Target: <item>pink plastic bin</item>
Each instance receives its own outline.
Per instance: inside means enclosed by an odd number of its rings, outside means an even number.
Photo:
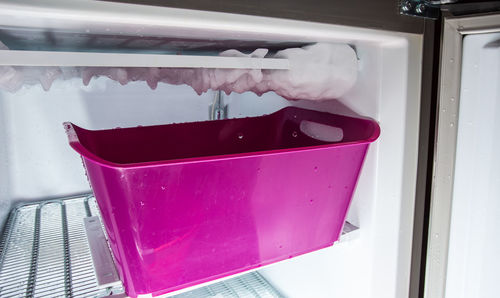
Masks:
[[[369,143],[377,139],[380,131],[377,122],[289,107],[272,114],[260,117],[93,131],[83,129],[70,123],[64,124],[71,146],[82,155],[87,174],[99,205],[119,274],[129,296],[151,294],[155,296],[289,258],[329,246],[339,238],[353,192]],[[302,120],[342,128],[343,140],[335,143],[324,142],[308,136],[301,131]]]

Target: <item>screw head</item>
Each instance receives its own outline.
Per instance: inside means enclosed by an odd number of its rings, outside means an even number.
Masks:
[[[417,13],[421,13],[420,14],[424,12],[426,8],[424,4],[419,4],[415,7],[417,8],[415,9]]]
[[[410,1],[404,1],[403,3],[402,1],[401,7],[402,11],[407,12],[411,11],[412,5]]]

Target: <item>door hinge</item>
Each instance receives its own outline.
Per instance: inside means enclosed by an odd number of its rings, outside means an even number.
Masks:
[[[405,15],[433,19],[438,19],[440,16],[440,6],[444,1],[424,0],[400,0],[400,14]]]

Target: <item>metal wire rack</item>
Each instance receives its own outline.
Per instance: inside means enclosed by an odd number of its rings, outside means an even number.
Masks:
[[[124,290],[113,265],[111,275],[102,272],[111,269],[102,268],[102,259],[95,267],[92,256],[96,249],[95,242],[100,236],[89,230],[89,224],[94,217],[101,218],[94,196],[89,195],[80,196],[23,205],[18,206],[11,212],[0,241],[0,297],[101,297],[106,296],[125,297]],[[174,296],[178,298],[206,297],[282,297],[258,272],[252,272]],[[106,252],[111,257],[105,238],[102,236]],[[103,234],[100,221],[96,221],[99,225],[99,232]],[[104,273],[107,278],[106,282],[102,282]]]
[[[4,228],[4,232],[0,240],[0,297],[126,297],[123,286],[116,273],[100,219],[100,213],[95,199],[91,194],[55,200],[19,205],[11,212]],[[170,297],[181,298],[200,298],[204,297],[225,298],[281,297],[283,296],[256,271],[245,274],[176,295]],[[346,221],[342,235],[359,229]],[[99,262],[94,262],[92,257],[99,253]]]
[[[83,219],[92,216],[100,216],[94,197],[89,196],[76,197],[19,206],[12,211],[6,224],[0,246],[0,297],[99,297],[122,293],[124,289],[119,282],[104,287],[98,284]]]
[[[225,298],[252,298],[256,297],[269,298],[279,298],[283,296],[275,289],[257,272],[251,272],[238,277],[233,278],[187,292],[173,296],[172,298],[198,298],[202,297]]]

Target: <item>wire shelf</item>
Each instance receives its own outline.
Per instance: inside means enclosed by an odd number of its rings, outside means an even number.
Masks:
[[[99,297],[122,293],[125,289],[120,285],[104,288],[98,285],[89,245],[87,239],[83,218],[91,216],[100,216],[95,199],[88,195],[19,206],[12,211],[6,224],[0,246],[0,297]]]
[[[202,297],[221,298],[252,298],[256,297],[267,298],[279,298],[284,297],[275,289],[257,272],[251,272],[240,276],[231,278],[227,280],[223,281],[187,292],[173,296],[171,298],[198,298]]]
[[[99,266],[94,266],[92,255],[92,235],[88,237],[88,231],[84,222],[93,217],[101,217],[94,197],[90,195],[80,196],[22,205],[17,207],[11,212],[0,241],[0,297],[102,297],[106,296],[125,297],[123,285],[118,281],[104,285],[99,283]],[[257,272],[248,273],[173,296],[177,298],[221,297],[283,297]],[[106,244],[108,254],[109,250]]]

